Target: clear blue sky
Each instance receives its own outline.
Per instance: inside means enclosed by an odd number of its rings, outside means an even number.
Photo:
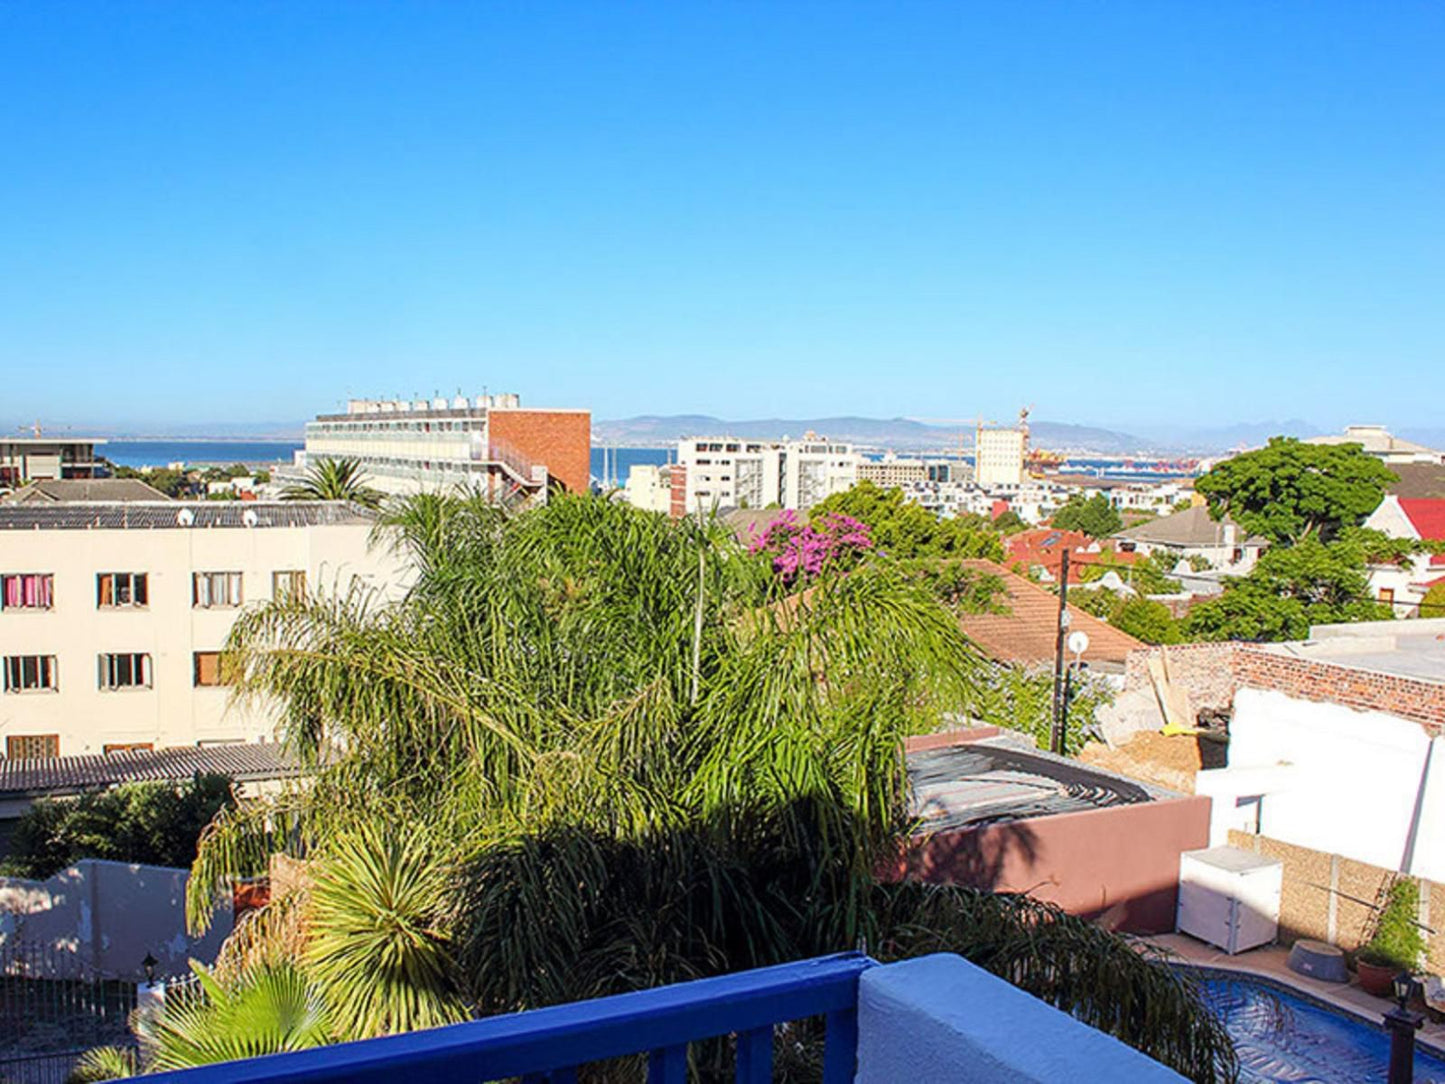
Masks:
[[[0,419],[127,425],[304,418],[350,394],[516,390],[531,404],[590,407],[598,417],[689,411],[739,417],[851,414],[953,418],[1035,405],[1038,418],[1130,426],[1300,417],[1331,428],[1350,420],[1439,425],[1445,369],[1445,6],[1435,2],[761,3],[34,2],[0,4]]]

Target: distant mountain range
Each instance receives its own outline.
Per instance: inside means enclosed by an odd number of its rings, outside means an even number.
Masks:
[[[679,437],[725,434],[751,439],[797,438],[810,431],[839,441],[904,452],[972,448],[972,424],[943,425],[906,418],[879,419],[854,416],[784,419],[727,420],[704,414],[642,415],[624,419],[593,421],[593,438],[597,442],[644,447],[672,445]],[[1039,420],[1030,422],[1032,446],[1062,452],[1113,455],[1213,455],[1263,444],[1270,437],[1280,434],[1303,438],[1327,432],[1304,420],[1247,422],[1215,427],[1165,425],[1141,419],[1126,432],[1104,427]],[[124,428],[77,424],[44,427],[47,434],[106,437],[121,440],[302,440],[304,421],[269,421],[252,423],[224,422],[136,425]],[[1403,426],[1393,431],[1399,436],[1436,448],[1445,447],[1445,428]],[[17,434],[24,426],[14,425],[0,428]]]
[[[711,415],[646,415],[620,420],[596,420],[593,424],[594,440],[635,446],[668,445],[681,437],[725,434],[750,439],[798,438],[809,431],[835,440],[878,448],[908,451],[972,448],[974,437],[972,425],[935,425],[908,418],[879,419],[850,416],[803,419],[724,420]],[[1322,432],[1303,421],[1244,423],[1218,428],[1167,429],[1161,426],[1140,426],[1135,434],[1080,424],[1030,420],[1031,445],[1059,452],[1111,455],[1214,454],[1245,446],[1262,445],[1270,435],[1312,436]]]

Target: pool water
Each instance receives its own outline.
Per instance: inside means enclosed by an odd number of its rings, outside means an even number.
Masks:
[[[1239,1054],[1241,1084],[1271,1084],[1278,1081],[1305,1084],[1378,1084],[1386,1079],[1390,1038],[1382,1027],[1374,1027],[1353,1016],[1338,1012],[1272,983],[1208,971],[1201,976],[1201,985],[1211,1007],[1222,1017]],[[1417,1048],[1414,1072],[1416,1084],[1445,1084],[1445,1060]]]

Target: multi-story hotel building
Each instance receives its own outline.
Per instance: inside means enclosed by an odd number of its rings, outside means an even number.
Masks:
[[[586,492],[590,479],[590,415],[589,411],[522,408],[516,394],[410,401],[350,400],[345,413],[320,415],[306,426],[304,451],[282,481],[309,464],[326,459],[358,460],[370,486],[385,493],[402,494],[463,488],[481,490],[497,500],[544,500],[550,490]]]
[[[673,474],[674,495],[673,514],[679,515],[725,508],[763,508],[772,505],[803,511],[832,494],[851,488],[857,480],[860,457],[850,444],[834,443],[808,433],[801,441],[749,441],[726,437],[705,437],[682,439],[678,445],[678,463]]]
[[[277,720],[263,705],[232,705],[220,671],[219,654],[242,607],[293,593],[371,588],[389,594],[403,587],[408,570],[388,547],[371,545],[372,516],[339,502],[163,502],[68,502],[0,505],[0,736],[6,757],[30,758],[270,739]]]

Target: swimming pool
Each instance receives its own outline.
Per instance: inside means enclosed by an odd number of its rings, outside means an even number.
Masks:
[[[1271,981],[1218,971],[1194,969],[1211,1007],[1222,1017],[1239,1053],[1241,1084],[1317,1084],[1376,1084],[1386,1079],[1389,1038],[1382,1025],[1377,1027]],[[1416,1047],[1415,1084],[1445,1084],[1445,1060]]]

